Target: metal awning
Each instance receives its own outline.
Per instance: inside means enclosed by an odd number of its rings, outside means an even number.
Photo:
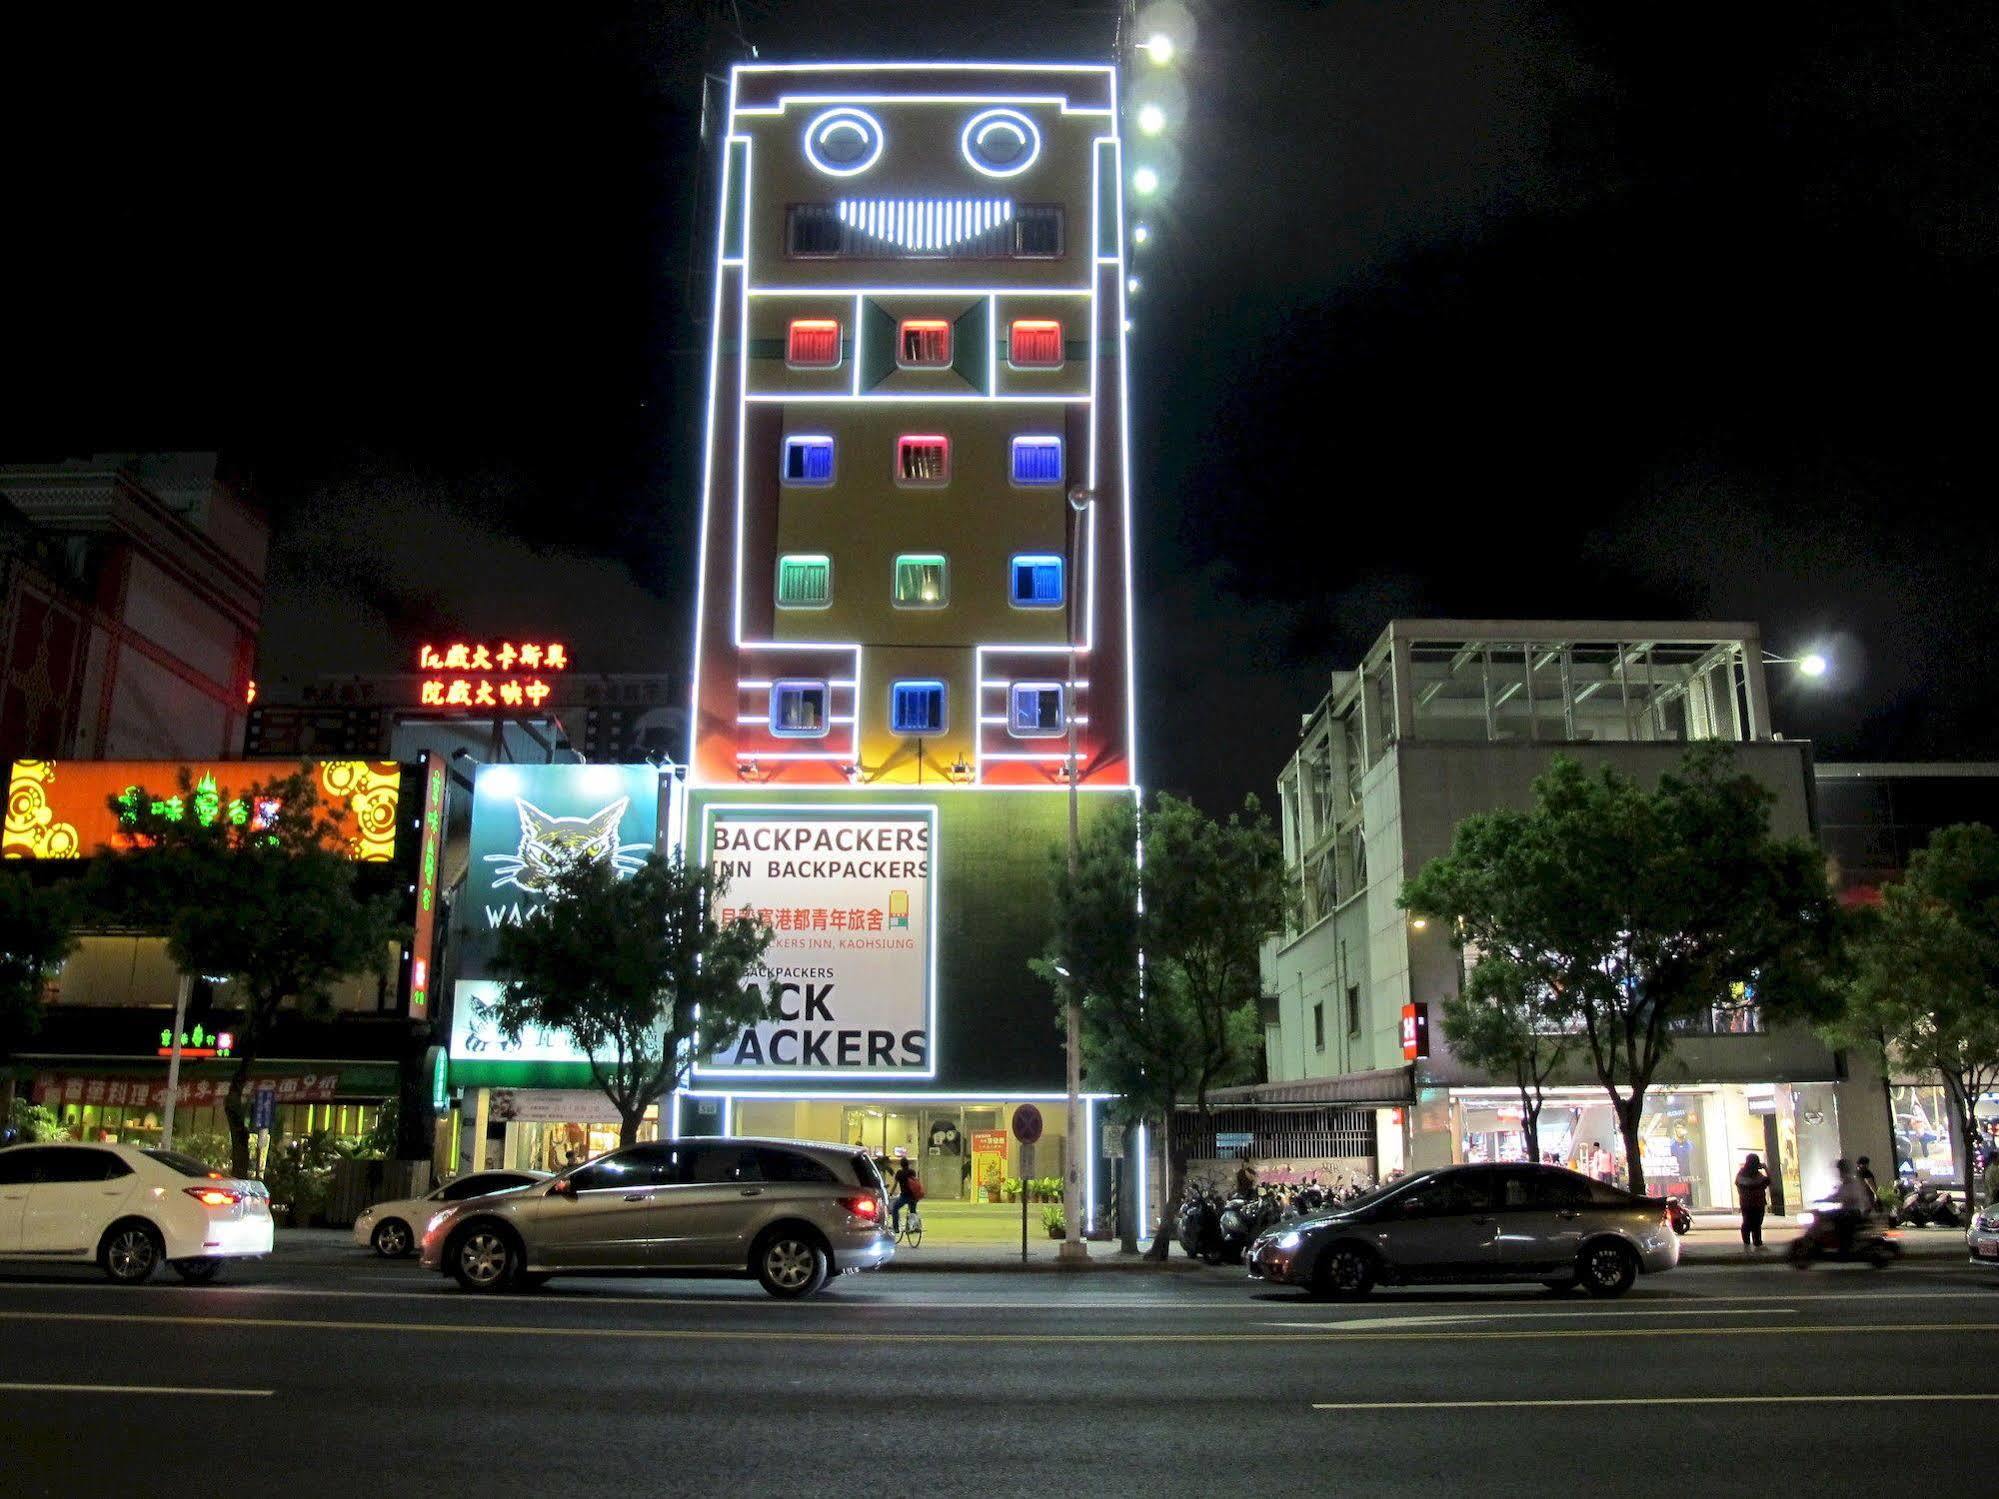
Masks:
[[[1238,1107],[1315,1107],[1335,1105],[1412,1106],[1415,1101],[1413,1066],[1407,1065],[1334,1077],[1216,1089],[1208,1093],[1209,1108]]]

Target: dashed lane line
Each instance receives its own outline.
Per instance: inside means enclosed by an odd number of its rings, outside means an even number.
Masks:
[[[1765,1395],[1606,1397],[1544,1399],[1496,1399],[1354,1402],[1315,1402],[1311,1408],[1320,1411],[1357,1412],[1545,1409],[1567,1411],[1587,1408],[1685,1406],[1723,1406],[1796,1404],[1953,1403],[1999,1402],[1999,1392],[1905,1393],[1882,1394],[1857,1393]]]
[[[0,1382],[0,1392],[27,1394],[42,1394],[173,1396],[238,1398],[267,1398],[275,1395],[272,1389],[255,1389],[154,1385],[93,1384],[27,1382]]]

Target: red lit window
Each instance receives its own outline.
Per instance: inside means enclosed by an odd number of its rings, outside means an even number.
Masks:
[[[1052,368],[1061,366],[1064,361],[1063,332],[1061,322],[1053,320],[1024,319],[1013,321],[1010,328],[1009,362],[1017,367]]]
[[[952,357],[951,324],[942,320],[904,320],[899,326],[898,349],[898,363],[904,367],[949,367]]]
[[[949,479],[949,439],[940,435],[915,435],[899,437],[896,475],[899,482],[910,484],[944,483]]]
[[[837,321],[829,319],[794,319],[789,323],[787,343],[787,363],[794,367],[817,368],[836,367],[840,362],[840,327]]]

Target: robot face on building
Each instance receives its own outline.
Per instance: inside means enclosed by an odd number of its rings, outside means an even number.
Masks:
[[[877,113],[855,106],[839,106],[812,116],[802,134],[802,147],[809,162],[822,173],[839,178],[860,177],[879,163],[887,141],[887,127]],[[1021,111],[1001,106],[975,110],[962,122],[958,146],[964,162],[984,177],[1001,179],[1017,176],[1033,165],[1041,150],[1041,133],[1034,121]]]

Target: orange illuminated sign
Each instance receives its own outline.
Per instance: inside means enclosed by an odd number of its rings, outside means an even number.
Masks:
[[[504,640],[496,643],[459,641],[440,646],[425,644],[419,648],[420,706],[465,709],[540,709],[553,691],[542,675],[566,672],[571,664],[565,643]]]

